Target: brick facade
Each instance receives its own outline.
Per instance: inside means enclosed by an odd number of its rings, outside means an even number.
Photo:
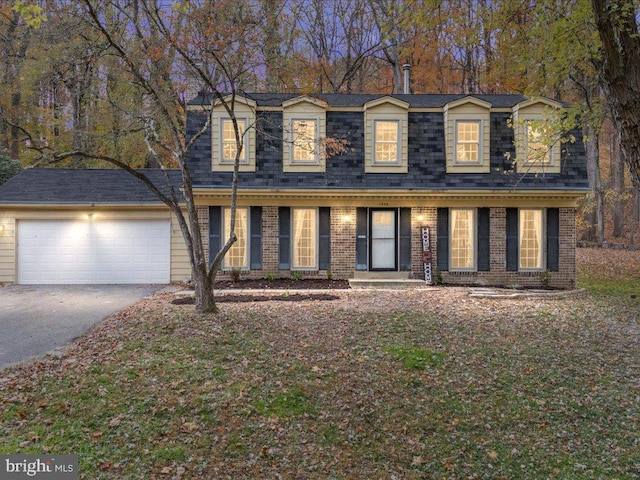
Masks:
[[[411,211],[411,247],[412,269],[409,276],[416,279],[424,279],[422,243],[420,232],[422,226],[430,226],[430,242],[432,257],[432,277],[435,281],[440,275],[445,284],[458,285],[480,285],[534,287],[574,288],[575,284],[575,256],[576,234],[575,218],[576,210],[572,208],[559,208],[559,272],[512,272],[506,270],[506,208],[500,207],[490,208],[490,270],[485,272],[438,272],[436,268],[437,262],[437,209],[433,207],[413,207]],[[355,269],[356,249],[356,207],[331,207],[331,272],[323,271],[307,271],[301,272],[304,278],[325,278],[329,275],[336,279],[347,279],[353,277]],[[291,271],[278,269],[278,207],[267,206],[262,208],[262,268],[258,270],[243,271],[242,278],[263,278],[267,276],[284,277],[290,276]],[[198,211],[203,233],[203,242],[208,253],[208,207],[199,207]],[[228,278],[228,272],[221,271],[218,278]]]

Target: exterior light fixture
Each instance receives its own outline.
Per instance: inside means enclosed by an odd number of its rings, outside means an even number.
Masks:
[[[5,230],[5,225],[0,224],[0,233],[3,233]]]
[[[352,216],[348,214],[344,214],[342,218],[343,222],[350,222],[352,220]]]
[[[86,215],[87,220],[92,221],[94,218],[94,214],[92,213],[90,213]]]
[[[418,215],[417,219],[419,222],[423,222],[425,219],[424,215]]]

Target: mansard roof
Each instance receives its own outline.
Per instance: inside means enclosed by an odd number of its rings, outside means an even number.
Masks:
[[[472,97],[491,104],[491,108],[512,108],[519,103],[529,100],[529,98],[521,94],[494,94],[490,95],[480,94],[475,95],[463,94],[341,94],[327,93],[311,94],[289,93],[239,93],[238,95],[254,100],[258,107],[281,107],[284,103],[299,97],[312,97],[327,103],[331,107],[362,107],[369,102],[386,97],[390,97],[408,103],[410,108],[442,108],[447,104],[468,97]],[[201,105],[209,103],[212,97],[210,93],[200,92],[195,98],[190,101],[188,105]]]

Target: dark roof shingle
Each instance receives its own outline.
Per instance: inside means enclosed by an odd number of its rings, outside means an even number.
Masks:
[[[79,169],[57,168],[27,168],[0,186],[0,204],[162,204],[161,200],[139,179],[122,169]],[[160,169],[143,169],[139,171],[146,174],[163,193],[169,193],[169,186]],[[183,183],[180,170],[166,170],[168,177],[176,189]]]
[[[308,96],[323,100],[333,107],[360,107],[369,101],[388,96],[407,102],[411,108],[441,108],[448,103],[464,97],[471,96],[488,102],[495,108],[510,108],[529,98],[520,94],[500,94],[488,95],[478,94],[474,95],[458,94],[392,94],[388,95],[382,94],[339,94],[323,93],[321,94],[308,94]],[[305,94],[287,93],[243,93],[239,95],[252,99],[261,107],[279,107],[286,101]],[[201,92],[188,103],[192,105],[203,105],[209,103],[212,97],[210,93]]]

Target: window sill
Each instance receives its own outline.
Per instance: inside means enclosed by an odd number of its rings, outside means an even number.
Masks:
[[[446,173],[458,173],[462,174],[467,173],[490,173],[490,165],[478,164],[468,164],[464,165],[458,164],[447,164]]]

